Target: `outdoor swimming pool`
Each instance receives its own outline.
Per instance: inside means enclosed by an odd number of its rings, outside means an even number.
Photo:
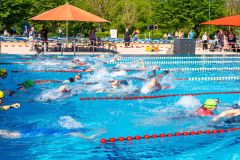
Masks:
[[[26,80],[40,80],[32,89],[17,91],[13,97],[5,96],[5,104],[19,102],[22,106],[18,109],[12,109],[0,113],[0,130],[19,133],[18,137],[14,138],[4,136],[0,137],[0,148],[1,154],[0,159],[100,159],[228,159],[240,159],[239,149],[240,145],[239,130],[227,133],[192,135],[194,136],[173,136],[169,139],[167,134],[173,134],[177,132],[215,130],[231,128],[239,128],[240,122],[232,123],[227,123],[223,120],[218,122],[213,122],[211,117],[198,117],[191,114],[208,98],[220,98],[221,102],[215,113],[231,108],[230,106],[240,101],[240,82],[239,66],[240,56],[230,56],[160,57],[124,57],[116,62],[108,63],[111,56],[99,59],[89,56],[78,56],[81,60],[95,66],[95,71],[91,73],[82,73],[82,80],[68,85],[72,92],[60,95],[56,90],[61,84],[60,82],[54,83],[45,83],[41,80],[57,80],[62,81],[74,76],[77,69],[70,68],[72,58],[77,58],[72,56],[43,57],[39,59],[34,59],[30,56],[22,56],[1,54],[0,59],[0,68],[6,68],[8,72],[8,77],[0,80],[1,90],[16,90],[18,84]],[[147,77],[152,72],[120,71],[115,66],[122,63],[121,68],[130,69],[136,67],[136,63],[129,63],[143,58],[148,68],[156,63],[161,67],[161,71],[156,71],[159,75],[164,69],[176,69],[161,80],[161,84],[170,88],[151,93],[145,94],[138,92],[147,82],[139,80]],[[156,134],[165,134],[165,138],[147,139],[110,142],[104,144],[99,141],[103,138],[108,139],[112,137],[144,136]],[[108,82],[115,79],[126,80],[130,84],[122,89],[112,89]],[[175,94],[193,94],[200,93],[194,96],[183,96]],[[105,88],[105,92],[100,92],[101,88]],[[208,94],[208,92],[215,92],[215,94]],[[85,67],[81,67],[77,70],[81,70]],[[166,95],[161,97],[153,96]],[[67,70],[72,72],[64,72]]]

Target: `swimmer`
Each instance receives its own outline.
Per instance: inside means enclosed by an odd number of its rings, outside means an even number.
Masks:
[[[213,121],[217,121],[222,118],[229,118],[240,117],[240,110],[239,106],[240,108],[240,104],[235,104],[237,105],[231,106],[234,108],[226,110],[222,112],[216,116],[213,117]]]
[[[7,70],[3,68],[1,68],[0,71],[0,78],[4,79],[5,78],[7,77]]]
[[[20,87],[16,89],[18,90],[25,90],[33,87],[34,85],[34,81],[32,80],[27,80],[25,81],[22,83],[17,85]]]
[[[115,80],[111,82],[112,89],[113,88],[119,88],[121,86],[127,86],[128,84],[129,83],[125,80]]]
[[[6,111],[10,109],[11,108],[16,108],[16,109],[20,107],[20,105],[21,104],[17,103],[11,105],[7,105],[3,106],[4,96],[4,92],[2,91],[0,91],[0,110]]]
[[[86,66],[86,63],[82,61],[79,61],[81,60],[77,58],[72,61],[72,62],[78,66]]]
[[[224,111],[218,115],[213,118],[213,121],[217,121],[221,118],[228,118],[233,117],[240,116],[240,109],[230,109],[225,111]]]
[[[161,84],[159,83],[155,77],[151,78],[151,79],[150,83],[146,84],[148,85],[144,87],[141,89],[141,92],[147,94],[145,93],[149,93],[155,91],[161,90],[162,88]]]
[[[58,89],[59,92],[62,93],[67,93],[71,92],[71,89],[68,89],[66,85],[62,85],[64,86],[60,86]]]
[[[137,66],[137,68],[132,70],[141,71],[145,71],[146,70],[146,66],[144,61],[145,60],[141,59],[137,61],[135,61],[130,64],[131,66],[137,63],[141,66]],[[119,69],[120,68],[125,68],[124,65],[125,64],[118,64],[115,66]]]
[[[198,109],[195,111],[195,114],[199,116],[210,116],[214,115],[213,111],[217,108],[217,104],[221,103],[220,102],[220,100],[218,99],[207,99],[203,105]]]
[[[43,48],[39,48],[37,44],[34,45],[34,50],[35,50],[37,54],[34,56],[36,56],[40,55],[44,53],[44,48],[42,47]]]
[[[67,80],[63,81],[63,83],[67,83],[79,81],[81,79],[82,75],[79,73],[78,73],[74,76],[76,77],[72,77]]]
[[[109,61],[111,62],[116,62],[120,60],[121,58],[121,56],[117,55],[113,57],[114,58]]]
[[[12,132],[5,130],[0,130],[0,137],[7,138],[20,138],[21,137],[21,133],[20,133],[16,131]]]

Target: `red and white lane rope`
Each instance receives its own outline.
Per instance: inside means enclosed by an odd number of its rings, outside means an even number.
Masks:
[[[240,63],[240,59],[239,61],[180,61],[164,62],[155,61],[143,62],[147,65],[152,65],[157,64],[161,65],[176,64],[219,64],[234,63]],[[110,62],[107,64],[132,64],[132,62]]]
[[[38,84],[51,83],[62,83],[62,81],[58,80],[37,80],[36,79],[35,84],[39,85]]]
[[[15,73],[24,72],[24,73],[29,72],[27,73],[31,72],[42,73],[42,72],[46,73],[47,72],[52,72],[50,73],[55,72],[71,72],[75,73],[84,72],[88,72],[85,70],[66,70],[61,69],[57,70],[12,70],[11,72]]]
[[[228,92],[205,92],[193,93],[189,93],[173,94],[168,94],[156,95],[146,96],[148,95],[134,96],[124,96],[116,97],[118,96],[112,97],[82,97],[78,98],[82,101],[85,100],[89,101],[90,100],[136,100],[153,99],[157,99],[169,97],[173,97],[186,96],[196,96],[203,95],[220,94],[240,94],[240,91],[230,91]]]
[[[146,134],[143,136],[138,135],[134,136],[130,136],[124,137],[121,136],[117,138],[112,137],[108,139],[104,138],[103,138],[99,141],[102,143],[106,143],[110,142],[111,143],[127,141],[138,140],[144,139],[144,140],[160,138],[169,138],[173,137],[188,136],[206,135],[213,135],[227,133],[232,132],[236,131],[235,132],[240,130],[240,128],[229,128],[227,129],[212,130],[208,130],[188,131],[183,132],[169,133],[154,134],[150,135]]]

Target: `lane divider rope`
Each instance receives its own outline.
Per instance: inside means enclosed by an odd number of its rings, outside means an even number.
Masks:
[[[240,61],[179,61],[167,62],[163,62],[155,61],[157,62],[151,61],[153,62],[143,62],[147,65],[152,64],[159,64],[163,65],[170,64],[203,64],[201,63],[206,64],[218,64],[233,63],[240,63]],[[107,64],[132,64],[132,62],[110,62]]]
[[[225,57],[221,56],[211,57],[146,57],[142,56],[138,57],[139,56],[135,57],[119,57],[119,59],[126,60],[142,59],[172,59],[176,60],[181,59],[236,59],[240,58],[240,56],[231,56]]]
[[[182,80],[197,81],[214,81],[225,80],[223,81],[230,80],[240,80],[240,76],[232,76],[230,77],[199,77],[185,78],[177,78],[174,80]]]
[[[0,62],[0,65],[5,65],[18,64],[31,64],[31,62]]]
[[[108,139],[104,138],[103,138],[99,141],[104,144],[109,142],[111,143],[127,141],[138,140],[144,139],[145,140],[160,138],[167,138],[183,136],[190,136],[205,135],[214,135],[222,133],[227,133],[231,132],[238,131],[240,130],[240,128],[229,128],[227,129],[212,130],[208,130],[202,131],[204,130],[192,131],[179,132],[173,133],[168,133],[154,134],[150,135],[146,134],[143,136],[138,135],[136,136],[131,136],[123,137],[121,136],[117,138],[112,137]]]
[[[93,100],[135,100],[152,99],[157,99],[169,97],[173,97],[186,96],[197,96],[202,95],[219,94],[240,94],[240,91],[229,91],[227,92],[205,92],[193,93],[189,93],[173,94],[168,94],[156,95],[146,96],[148,95],[136,96],[126,96],[116,97],[118,96],[112,97],[81,97],[79,98],[81,101],[88,100],[86,101]]]
[[[240,68],[236,67],[232,68],[208,68],[203,67],[199,68],[163,68],[159,70],[162,71],[168,70],[172,71],[236,71],[240,70]],[[123,69],[123,70],[128,72],[135,71],[140,71],[142,70],[127,69]],[[115,71],[121,71],[121,69],[112,69]]]
[[[88,72],[85,70],[63,70],[59,69],[61,70],[12,70],[11,72],[15,73],[24,72],[24,73],[29,72],[27,73],[32,72],[40,73],[45,72],[43,73],[50,72],[71,72],[75,73],[84,72]]]

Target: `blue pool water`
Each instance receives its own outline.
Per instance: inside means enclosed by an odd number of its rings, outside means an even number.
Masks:
[[[81,101],[79,97],[108,97],[157,95],[168,94],[212,92],[223,92],[240,91],[240,79],[214,80],[214,77],[240,77],[239,69],[240,57],[218,57],[168,57],[156,59],[155,57],[124,57],[116,63],[119,64],[135,61],[141,58],[145,60],[148,68],[152,68],[155,63],[159,63],[162,70],[156,72],[160,74],[165,68],[215,68],[215,70],[175,71],[163,78],[160,83],[171,88],[151,93],[138,93],[147,82],[138,80],[137,78],[146,78],[152,71],[138,72],[133,71],[127,72],[123,71],[117,72],[112,70],[116,64],[103,63],[108,61],[113,57],[109,56],[100,60],[90,56],[79,57],[80,59],[95,67],[95,71],[91,73],[82,73],[83,77],[79,82],[67,84],[72,91],[63,95],[58,93],[57,89],[62,83],[47,83],[36,85],[28,90],[19,90],[13,97],[6,96],[4,104],[9,104],[17,102],[21,104],[20,108],[0,112],[0,132],[17,133],[16,137],[12,138],[9,134],[0,136],[0,159],[52,159],[149,159],[240,159],[240,139],[238,131],[213,135],[184,136],[168,138],[162,138],[101,144],[100,138],[122,137],[150,134],[173,133],[177,132],[220,129],[239,127],[240,122],[234,123],[227,123],[223,121],[213,122],[211,117],[198,117],[191,114],[208,98],[221,98],[221,103],[215,112],[217,114],[224,110],[229,109],[234,104],[240,101],[239,94],[217,94],[181,97],[168,97],[156,99],[136,100],[97,100]],[[32,60],[30,56],[6,55],[2,54],[0,58],[0,68],[8,69],[8,77],[0,80],[0,90],[16,90],[18,84],[28,79],[37,80],[65,80],[76,75],[73,73],[51,72],[47,73],[27,72],[10,72],[18,70],[49,70],[70,69],[72,56],[44,57]],[[121,89],[112,89],[109,82],[115,79],[121,80],[126,79],[130,85]],[[181,80],[175,78],[199,78],[197,77],[212,78],[208,80]],[[120,66],[129,69],[137,67],[136,62]],[[2,64],[2,62],[29,62],[32,64]],[[96,84],[88,85],[83,82],[101,82]],[[160,64],[164,62],[171,62],[175,64]],[[104,88],[106,92],[99,92]],[[221,61],[224,63],[215,63]]]

